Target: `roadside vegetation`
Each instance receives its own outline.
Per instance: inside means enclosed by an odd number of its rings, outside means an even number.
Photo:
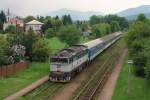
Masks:
[[[126,41],[128,46],[129,52],[129,54],[124,62],[120,75],[117,82],[115,90],[113,95],[112,100],[148,100],[150,97],[150,88],[149,84],[150,80],[150,20],[146,18],[144,14],[140,14],[136,20],[131,22],[130,25],[129,30],[126,34]],[[129,59],[133,60],[133,64],[130,64],[130,65],[127,63]],[[131,68],[130,77],[129,74],[129,66]]]
[[[128,57],[127,55],[125,62],[124,60],[124,65],[122,67],[119,78],[118,78],[114,93],[112,97],[112,100],[149,100],[150,96],[149,93],[150,95],[150,88],[149,84],[146,80],[145,78],[135,76],[134,71],[134,66],[132,66],[127,63],[128,59],[130,59],[129,55]],[[130,66],[131,70],[130,78],[128,81],[129,68]]]
[[[150,20],[145,17],[144,14],[140,14],[137,19],[136,21],[132,22],[130,26],[129,31],[126,36],[127,43],[129,50],[129,54],[131,58],[133,61],[135,75],[137,76],[146,78],[149,82],[150,78]]]
[[[17,72],[16,74],[5,78],[0,78],[0,98],[1,100],[5,98],[3,97],[5,97],[16,92],[26,86],[32,83],[33,82],[34,82],[38,79],[48,74],[49,72],[49,64],[47,63],[40,63],[34,62],[30,64],[27,69]]]

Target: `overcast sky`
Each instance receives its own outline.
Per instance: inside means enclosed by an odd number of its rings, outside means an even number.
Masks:
[[[124,9],[136,7],[142,5],[150,5],[150,0],[0,0],[0,10],[5,10],[9,8],[11,11],[12,12],[18,15],[22,16],[31,15],[35,15],[46,14],[51,11],[54,11],[60,9],[65,8],[73,10],[86,11],[98,11],[102,12],[106,14],[111,13],[115,13],[124,10]]]

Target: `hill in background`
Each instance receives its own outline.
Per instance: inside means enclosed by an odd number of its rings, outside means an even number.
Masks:
[[[47,14],[45,15],[53,16],[53,17],[57,15],[60,17],[64,15],[69,15],[67,14],[71,15],[72,19],[75,20],[89,20],[89,18],[93,15],[100,15],[100,16],[104,14],[101,12],[96,12],[92,11],[84,12],[73,10],[63,9],[61,9],[56,11],[50,12]]]
[[[144,6],[140,6],[135,8],[130,8],[126,10],[122,11],[116,14],[123,17],[125,17],[130,20],[136,19],[139,14],[141,13],[145,14],[149,19],[150,17],[150,5],[142,5]]]

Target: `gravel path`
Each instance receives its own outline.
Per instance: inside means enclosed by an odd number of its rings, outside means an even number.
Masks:
[[[104,86],[103,90],[102,91],[97,100],[111,100],[111,98],[113,94],[117,80],[120,73],[121,69],[123,63],[128,50],[126,48],[125,50],[120,58],[117,63],[116,66],[112,72],[112,73],[108,79],[105,85]]]

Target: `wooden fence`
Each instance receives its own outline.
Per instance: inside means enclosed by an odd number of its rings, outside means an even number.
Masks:
[[[26,68],[27,68],[27,67],[29,63],[27,62],[20,62],[18,63],[9,65],[1,67],[0,68],[0,77],[5,77],[16,73],[17,71],[22,70]]]

